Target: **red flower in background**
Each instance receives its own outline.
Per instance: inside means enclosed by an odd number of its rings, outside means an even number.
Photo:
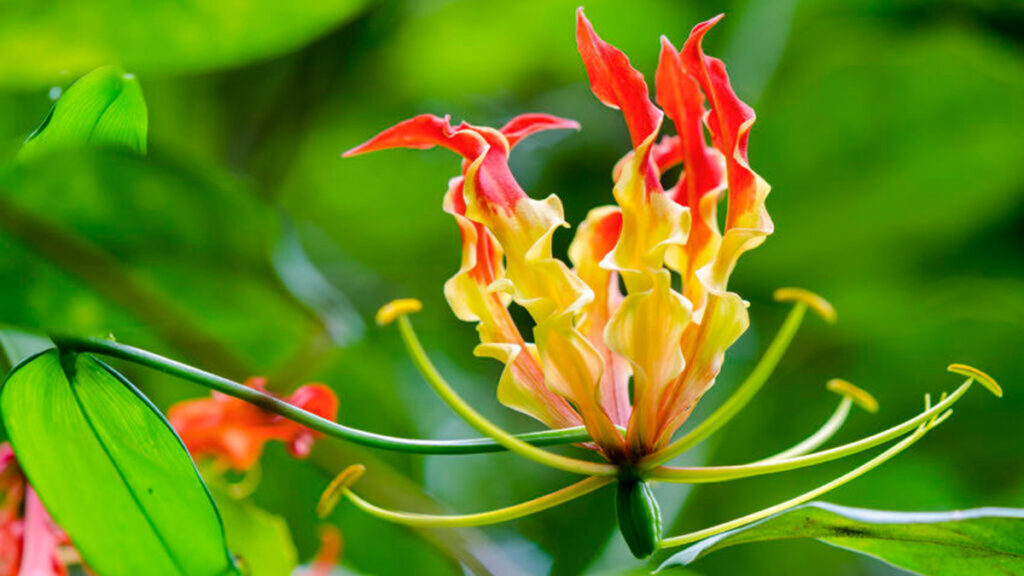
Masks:
[[[309,453],[317,434],[308,428],[237,398],[214,392],[211,398],[184,401],[172,407],[168,413],[169,420],[184,442],[193,457],[212,456],[218,464],[240,471],[248,470],[257,463],[267,442],[274,440],[286,443],[290,452],[297,458],[305,458]],[[338,400],[334,392],[324,384],[308,384],[299,388],[284,401],[329,420],[337,418]],[[245,381],[246,386],[265,392],[266,379],[253,377]]]
[[[61,547],[70,546],[68,538],[52,520],[26,479],[17,463],[12,449],[8,443],[0,444],[0,576],[64,576],[69,573],[61,557]]]

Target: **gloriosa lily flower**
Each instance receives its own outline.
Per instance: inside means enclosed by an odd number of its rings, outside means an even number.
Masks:
[[[71,551],[70,543],[62,530],[54,523],[24,476],[8,443],[2,443],[0,447],[0,576],[66,576],[68,572],[62,551]]]
[[[173,406],[168,412],[168,419],[194,457],[212,457],[216,466],[243,472],[252,469],[258,462],[266,443],[273,440],[285,442],[291,454],[298,458],[305,458],[309,454],[317,434],[305,427],[281,416],[274,414],[245,401],[214,391],[211,398],[184,401]],[[300,387],[287,399],[287,403],[329,420],[337,418],[338,398],[331,389],[322,384],[309,384]],[[266,379],[262,378],[251,378],[244,382],[246,386],[265,392]]]
[[[733,91],[722,61],[703,54],[702,39],[721,17],[696,25],[680,51],[663,37],[656,76],[656,106],[644,80],[622,52],[599,38],[581,8],[577,13],[577,42],[593,92],[603,104],[622,111],[633,147],[613,169],[615,205],[594,208],[580,226],[569,250],[572,267],[552,255],[552,235],[567,224],[557,195],[534,200],[518,184],[509,168],[509,154],[522,139],[542,130],[580,128],[574,121],[543,114],[522,114],[498,129],[462,123],[453,127],[448,117],[421,115],[394,126],[343,155],[350,156],[390,148],[447,148],[462,157],[461,174],[449,182],[443,208],[456,219],[462,238],[461,268],[445,285],[446,298],[458,319],[476,323],[481,342],[474,354],[499,360],[506,366],[496,389],[499,401],[556,429],[583,426],[601,462],[565,457],[525,443],[486,420],[456,394],[428,360],[406,316],[421,307],[416,300],[395,301],[380,310],[378,324],[397,321],[415,362],[441,397],[463,418],[506,448],[527,458],[589,478],[551,494],[497,511],[461,516],[438,516],[386,511],[358,497],[350,488],[363,470],[358,465],[343,472],[324,495],[324,509],[340,494],[373,515],[409,525],[461,526],[493,523],[554,506],[618,480],[619,525],[634,554],[643,558],[656,548],[683,544],[733,528],[801,503],[853,479],[900,452],[948,416],[948,409],[976,380],[998,392],[992,379],[966,366],[950,367],[969,378],[963,387],[907,422],[858,442],[814,453],[842,424],[854,403],[871,410],[877,406],[866,392],[836,379],[828,387],[844,396],[835,413],[817,433],[787,451],[748,465],[704,468],[674,468],[662,465],[710,435],[740,410],[760,388],[783,353],[808,308],[831,321],[835,313],[826,301],[802,289],[779,289],[776,298],[796,305],[751,377],[708,419],[678,440],[672,437],[719,375],[727,349],[746,331],[749,321],[745,300],[728,289],[728,280],[741,254],[761,244],[774,228],[764,204],[770,186],[749,167],[747,148],[755,114]],[[713,482],[799,468],[860,452],[905,435],[905,439],[847,475],[785,503],[700,532],[661,540],[657,508],[646,481]],[[508,307],[513,303],[526,309],[534,323],[531,343],[517,328]],[[662,173],[681,163],[682,171],[676,184],[666,189],[661,182]],[[666,115],[675,127],[675,135],[662,136]],[[725,197],[724,226],[720,227],[716,209]]]
[[[657,76],[658,100],[667,113],[652,104],[642,75],[631,67],[625,55],[600,39],[580,11],[577,40],[595,94],[605,105],[622,110],[634,148],[616,165],[614,195],[618,205],[594,208],[580,227],[569,253],[574,269],[551,256],[551,241],[556,229],[567,225],[557,196],[537,201],[526,195],[509,170],[508,153],[524,138],[540,130],[578,128],[574,121],[538,114],[520,115],[498,130],[466,124],[452,127],[447,118],[423,115],[402,123],[347,153],[351,155],[393,147],[447,147],[463,157],[463,174],[450,182],[444,206],[461,228],[463,246],[461,270],[446,284],[445,293],[454,312],[461,320],[477,322],[482,343],[475,354],[499,359],[507,366],[497,389],[500,401],[555,428],[584,424],[601,454],[612,463],[637,462],[665,447],[719,372],[726,349],[746,330],[749,322],[743,300],[725,286],[740,254],[760,244],[773,227],[763,205],[769,186],[748,167],[746,149],[754,112],[735,96],[720,61],[703,55],[700,40],[717,19],[698,25],[680,53],[664,38]],[[527,343],[513,322],[508,308],[511,300],[527,309],[535,322],[533,344]],[[685,166],[677,184],[666,191],[659,180],[664,171],[681,163]],[[729,206],[724,233],[718,229],[716,207],[727,189]],[[679,135],[659,138],[666,113],[675,125]],[[704,119],[711,131],[712,146],[704,140]],[[673,271],[681,277],[681,291],[673,288]],[[620,294],[619,277],[627,292]]]

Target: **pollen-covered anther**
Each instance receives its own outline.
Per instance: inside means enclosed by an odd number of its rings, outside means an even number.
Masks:
[[[380,326],[385,326],[393,322],[400,317],[416,313],[422,310],[422,304],[420,300],[409,298],[394,300],[386,304],[379,309],[375,317],[376,323]]]
[[[805,289],[794,287],[784,287],[776,290],[773,296],[776,301],[781,302],[796,302],[804,304],[815,312],[829,323],[835,323],[837,316],[835,309],[828,301],[819,295]]]
[[[876,413],[879,408],[878,402],[870,393],[843,379],[835,378],[827,381],[826,388],[830,391],[848,398],[864,410],[871,413]]]
[[[976,368],[963,364],[955,363],[948,366],[947,369],[950,372],[962,375],[977,381],[981,384],[997,397],[1002,397],[1003,393],[1002,389],[996,381],[988,374]]]
[[[334,478],[321,495],[317,507],[317,513],[320,518],[324,518],[330,514],[335,508],[347,489],[360,479],[366,470],[365,466],[361,464],[355,464],[346,468]]]

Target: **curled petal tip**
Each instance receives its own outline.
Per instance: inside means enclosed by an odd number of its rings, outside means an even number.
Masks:
[[[384,326],[394,322],[397,318],[418,312],[422,309],[422,304],[418,299],[406,298],[404,299],[397,299],[390,302],[381,307],[378,311],[375,318],[376,323],[380,326]]]
[[[868,392],[845,380],[836,378],[828,381],[826,385],[828,390],[848,398],[865,410],[871,413],[877,413],[879,406],[877,400]]]
[[[792,287],[777,289],[774,294],[774,299],[779,302],[798,302],[804,304],[813,310],[829,323],[835,323],[837,316],[835,309],[829,302],[822,297],[805,289]]]
[[[542,131],[553,130],[571,130],[578,131],[582,128],[579,123],[573,120],[543,113],[527,113],[515,117],[498,130],[505,136],[510,148],[514,147],[518,142],[531,135]]]
[[[962,375],[973,379],[981,384],[997,397],[1001,398],[1004,395],[1002,389],[996,381],[988,374],[976,368],[963,364],[955,363],[948,366],[947,369],[950,372]]]
[[[324,518],[330,514],[336,506],[344,492],[357,481],[359,480],[366,470],[365,466],[361,464],[355,464],[346,468],[334,478],[322,494],[317,506],[317,513],[320,518]]]
[[[725,13],[719,13],[719,14],[697,25],[699,27],[704,29],[708,29],[714,26],[719,22],[725,17]]]

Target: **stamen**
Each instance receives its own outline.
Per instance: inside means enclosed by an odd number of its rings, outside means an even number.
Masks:
[[[864,410],[874,413],[878,408],[878,404],[874,397],[862,389],[844,380],[838,379],[832,379],[825,384],[827,389],[843,396],[838,406],[832,415],[821,428],[801,442],[784,451],[754,463],[759,464],[784,460],[807,454],[820,447],[835,435],[845,422],[849,414],[851,406],[855,403]]]
[[[997,397],[1002,397],[1003,393],[1001,388],[995,380],[988,374],[976,368],[963,364],[954,363],[948,366],[947,370],[976,380]]]
[[[384,326],[390,324],[399,317],[419,312],[422,308],[422,304],[419,300],[410,298],[404,299],[397,299],[390,302],[381,307],[378,311],[375,318],[376,323],[380,326]]]
[[[461,515],[435,515],[393,511],[381,508],[363,499],[347,488],[343,489],[344,496],[363,511],[378,518],[402,525],[420,527],[465,527],[490,525],[523,517],[552,508],[580,497],[611,483],[616,479],[609,477],[590,477],[559,490],[519,504],[486,512]]]
[[[878,411],[879,405],[877,401],[871,394],[859,387],[845,380],[836,378],[828,381],[826,385],[828,390],[850,399],[867,412],[874,413]]]
[[[648,470],[665,463],[703,441],[726,424],[749,403],[766,382],[777,366],[799,328],[806,313],[807,302],[797,301],[778,332],[753,370],[732,396],[698,426],[663,449],[650,455],[639,464],[640,470]]]
[[[952,406],[970,387],[974,380],[968,380],[942,402],[903,423],[869,437],[838,447],[785,460],[729,466],[707,467],[659,467],[649,473],[648,478],[654,480],[683,483],[701,483],[718,482],[793,470],[831,461],[867,450],[896,438],[937,417]]]
[[[524,457],[556,469],[588,476],[613,476],[617,474],[617,467],[608,464],[586,461],[555,454],[535,447],[515,437],[487,419],[466,402],[447,382],[429,359],[416,334],[409,319],[399,310],[397,320],[401,336],[409,354],[421,374],[438,395],[452,410],[473,427],[510,451]]]
[[[841,486],[872,470],[906,449],[943,421],[948,413],[934,420],[921,424],[915,432],[864,464],[826,484],[787,501],[737,519],[702,530],[662,540],[657,546],[661,549],[669,548],[687,544],[734,529],[744,526],[805,503]]]
[[[797,302],[802,303],[813,310],[829,323],[835,323],[837,316],[835,309],[829,302],[822,297],[805,289],[793,287],[786,287],[775,290],[773,297],[777,302]]]
[[[327,517],[335,508],[343,495],[346,489],[360,479],[365,472],[366,468],[361,464],[355,464],[346,468],[333,479],[321,495],[317,507],[318,516],[322,519]]]

